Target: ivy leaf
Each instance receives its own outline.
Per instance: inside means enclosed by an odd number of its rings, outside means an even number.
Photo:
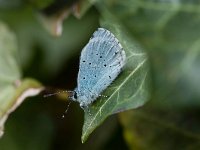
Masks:
[[[38,82],[31,79],[27,79],[21,80],[21,74],[17,61],[16,57],[17,53],[17,44],[15,36],[7,27],[6,25],[1,22],[0,23],[0,71],[1,69],[0,76],[0,138],[3,134],[4,126],[4,124],[8,117],[10,113],[14,111],[24,100],[26,97],[31,96],[37,95],[42,89],[42,87]]]
[[[128,111],[120,114],[119,118],[123,128],[123,134],[124,138],[128,145],[131,150],[137,149],[146,150],[161,150],[159,149],[165,150],[174,149],[175,146],[177,150],[178,149],[192,149],[196,150],[200,148],[200,144],[199,139],[200,139],[199,132],[199,124],[200,126],[199,115],[194,115],[199,113],[199,109],[193,109],[191,113],[191,111],[186,111],[184,112],[177,110],[166,111],[158,109],[153,108],[153,109],[146,105],[141,109]]]
[[[69,15],[72,14],[77,18],[79,19],[83,17],[83,16],[89,9],[92,5],[88,0],[79,0],[77,1],[70,1],[56,2],[56,1],[50,5],[41,12],[39,13],[38,17],[39,19],[42,23],[45,28],[54,36],[60,36],[62,35],[63,21],[68,18]],[[58,8],[56,9],[51,9],[53,8]]]
[[[127,62],[124,69],[117,79],[113,82],[111,86],[109,86],[103,94],[109,96],[106,98],[100,98],[96,101],[90,106],[90,112],[85,111],[85,118],[82,133],[82,142],[85,142],[88,137],[96,127],[100,125],[108,116],[118,112],[124,111],[130,109],[136,108],[141,106],[147,101],[149,96],[148,87],[148,75],[149,77],[148,68],[148,60],[147,55],[127,32],[122,25],[117,22],[117,20],[111,19],[110,14],[106,13],[104,19],[101,23],[103,27],[111,31],[117,38],[122,45],[126,53],[127,58]]]
[[[199,75],[200,69],[199,64],[200,66],[200,41],[199,37],[200,31],[200,21],[196,18],[199,18],[199,0],[189,1],[164,1],[160,0],[154,1],[142,0],[127,0],[126,2],[119,0],[114,1],[110,0],[102,0],[100,4],[105,7],[121,21],[127,28],[131,34],[135,35],[136,38],[149,53],[152,65],[152,72],[154,80],[154,93],[152,100],[154,101],[153,106],[165,109],[175,107],[178,109],[182,109],[200,106],[199,100],[200,96],[199,90],[200,88],[200,79]]]
[[[81,0],[77,1],[78,2],[74,5],[74,9],[72,11],[72,15],[73,13],[75,17],[79,18],[83,17],[83,16],[89,9],[92,5],[92,3],[88,0]]]

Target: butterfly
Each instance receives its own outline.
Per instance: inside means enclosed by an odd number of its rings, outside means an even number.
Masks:
[[[87,107],[94,102],[107,87],[112,83],[122,70],[123,66],[125,65],[126,57],[126,56],[125,52],[123,48],[116,37],[108,30],[104,28],[98,28],[98,30],[94,32],[92,36],[87,44],[83,49],[81,53],[80,60],[79,70],[77,82],[77,86],[71,93],[69,97],[72,101],[76,101],[79,102],[81,107],[83,108]]]

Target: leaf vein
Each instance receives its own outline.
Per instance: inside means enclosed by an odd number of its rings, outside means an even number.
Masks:
[[[129,59],[134,56],[142,56],[147,54],[145,53],[137,53],[129,52],[132,54],[126,58]]]
[[[145,80],[147,76],[147,72],[146,71],[144,78],[141,83],[138,89],[137,90],[131,97],[135,97],[140,90],[142,90],[142,88],[145,82]],[[127,101],[123,101],[119,103],[119,105],[125,102],[128,102],[130,100],[125,100]]]

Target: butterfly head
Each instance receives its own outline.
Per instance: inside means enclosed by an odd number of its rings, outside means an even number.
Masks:
[[[74,89],[74,91],[69,91],[68,94],[68,98],[73,101],[77,101],[77,93]]]

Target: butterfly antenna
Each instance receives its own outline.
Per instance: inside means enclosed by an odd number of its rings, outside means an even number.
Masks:
[[[69,107],[72,101],[69,101],[69,102],[65,111],[62,116],[63,119],[67,113],[69,109]]]

